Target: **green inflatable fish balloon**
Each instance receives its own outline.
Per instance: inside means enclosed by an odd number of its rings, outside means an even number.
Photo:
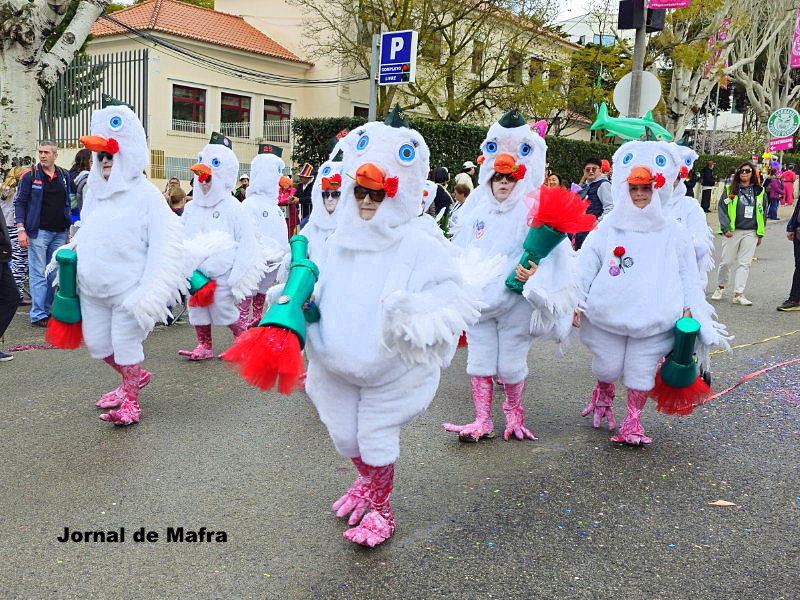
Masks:
[[[602,102],[595,122],[591,125],[590,130],[604,129],[608,131],[607,136],[617,136],[626,140],[633,140],[653,136],[658,140],[672,141],[673,137],[666,129],[654,121],[651,110],[642,118],[617,118],[609,116],[607,104]]]

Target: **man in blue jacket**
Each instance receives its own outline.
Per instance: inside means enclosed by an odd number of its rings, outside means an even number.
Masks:
[[[56,249],[66,243],[70,222],[71,196],[74,192],[74,187],[68,171],[56,166],[57,148],[52,142],[44,141],[38,147],[39,162],[34,168],[22,175],[14,203],[19,245],[28,249],[30,291],[32,299],[30,318],[32,326],[46,327],[54,293],[51,283],[45,276],[45,269]]]

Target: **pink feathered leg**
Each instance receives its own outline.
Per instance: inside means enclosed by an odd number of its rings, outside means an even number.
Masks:
[[[368,470],[368,476],[371,482],[370,497],[372,504],[371,510],[361,521],[359,525],[344,532],[343,536],[353,542],[366,546],[373,547],[383,542],[391,536],[395,529],[395,521],[389,504],[389,500],[393,487],[394,463],[386,466],[376,467],[366,465]]]
[[[645,430],[640,421],[640,416],[646,402],[648,391],[629,389],[627,391],[627,414],[620,427],[618,434],[611,437],[611,441],[634,445],[648,444],[652,442],[650,438],[644,435]]]
[[[198,344],[193,351],[182,350],[178,352],[179,355],[188,357],[191,360],[198,361],[213,358],[211,331],[211,325],[201,325],[195,327]]]
[[[369,498],[371,483],[369,476],[369,466],[362,462],[359,456],[351,459],[359,474],[354,483],[349,490],[332,505],[332,509],[336,512],[336,517],[344,517],[350,514],[348,524],[353,525],[357,524],[365,512],[370,506],[370,498]]]
[[[249,322],[247,326],[252,327],[257,326],[261,319],[263,315],[263,311],[265,303],[265,294],[258,293],[253,298],[252,305],[253,309],[252,314],[252,318]]]
[[[470,378],[476,418],[474,422],[464,425],[458,425],[447,423],[442,426],[448,431],[457,433],[462,441],[471,441],[476,442],[483,438],[494,436],[494,429],[491,412],[493,389],[493,379],[489,376],[472,376]]]
[[[586,416],[593,412],[593,427],[598,428],[601,426],[603,418],[607,420],[610,430],[614,430],[617,425],[612,409],[613,402],[615,394],[615,382],[610,383],[602,382],[598,380],[590,401],[581,413],[581,416]]]
[[[503,383],[506,399],[502,407],[506,418],[506,428],[503,435],[504,439],[508,441],[512,433],[519,441],[527,438],[531,440],[537,440],[533,433],[525,427],[524,418],[524,409],[521,402],[524,385],[524,381],[513,384]]]
[[[122,384],[114,390],[103,395],[100,400],[96,401],[95,405],[101,408],[114,408],[120,405],[124,401]],[[139,384],[139,389],[143,388],[150,382],[152,374],[148,371],[141,369],[141,378]],[[122,368],[115,362],[113,354],[101,359],[115,370],[122,375]]]
[[[139,389],[142,373],[141,364],[120,366],[123,378],[122,388],[123,400],[119,410],[111,410],[107,413],[101,414],[100,418],[105,421],[110,422],[116,425],[127,425],[139,422],[141,411],[138,401]]]

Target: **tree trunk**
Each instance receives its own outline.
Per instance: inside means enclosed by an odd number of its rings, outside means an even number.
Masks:
[[[35,156],[39,135],[39,121],[43,99],[69,64],[85,40],[93,23],[108,5],[109,0],[78,0],[74,15],[65,29],[54,41],[48,39],[65,18],[70,4],[69,0],[0,0],[0,167],[8,167],[14,158],[22,164],[30,164]],[[54,42],[48,52],[44,49],[48,41]]]

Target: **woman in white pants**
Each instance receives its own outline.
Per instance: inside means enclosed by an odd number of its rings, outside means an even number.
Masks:
[[[711,300],[722,300],[723,292],[728,283],[731,267],[735,264],[733,303],[749,307],[753,303],[743,295],[756,247],[761,244],[764,234],[765,213],[764,206],[765,192],[763,187],[758,183],[754,166],[749,162],[744,162],[737,169],[731,183],[726,184],[724,193],[719,203],[718,210],[720,225],[719,233],[725,236],[722,246],[722,255],[719,263],[718,276],[718,287],[711,296]]]

